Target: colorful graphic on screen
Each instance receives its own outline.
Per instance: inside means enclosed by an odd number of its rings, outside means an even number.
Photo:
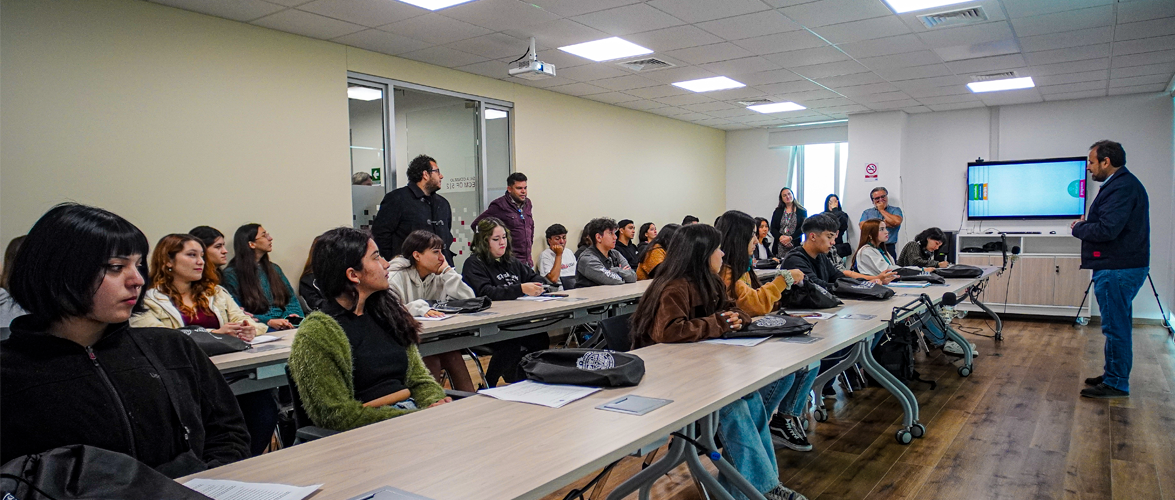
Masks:
[[[1077,218],[1084,214],[1086,191],[1086,162],[1082,159],[1059,161],[1038,161],[973,164],[968,166],[968,218]]]

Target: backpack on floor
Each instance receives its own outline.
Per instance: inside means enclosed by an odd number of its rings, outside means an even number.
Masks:
[[[914,353],[918,344],[917,332],[913,330],[904,322],[892,323],[883,334],[883,338],[872,351],[874,358],[888,372],[907,385],[911,382],[921,382],[930,384],[930,390],[936,389],[936,382],[922,379],[919,374],[914,368]]]

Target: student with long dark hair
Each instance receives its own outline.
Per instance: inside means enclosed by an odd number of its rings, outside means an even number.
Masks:
[[[276,330],[294,329],[291,319],[300,320],[304,314],[293,289],[280,267],[269,260],[269,253],[272,249],[272,236],[259,224],[251,223],[239,227],[234,235],[234,256],[223,272],[224,286],[243,309],[253,314],[255,319]]]
[[[231,391],[216,367],[190,338],[170,328],[131,328],[127,322],[142,299],[148,242],[141,231],[125,219],[99,208],[65,203],[52,208],[35,223],[17,255],[9,286],[14,299],[30,313],[13,321],[11,337],[0,344],[0,444],[0,462],[64,446],[82,444],[125,454],[173,478],[247,458],[249,434]]]
[[[778,206],[773,212],[770,224],[771,233],[777,238],[773,243],[775,256],[782,259],[789,252],[800,244],[803,234],[801,229],[807,216],[806,210],[795,198],[794,194],[790,188],[785,187],[780,190]]]
[[[663,263],[671,241],[676,231],[683,226],[676,224],[667,224],[661,230],[648,244],[645,249],[639,252],[636,258],[639,263],[636,270],[638,280],[645,280],[653,278],[659,265]]]
[[[756,226],[756,240],[752,254],[753,261],[768,260],[780,261],[780,259],[774,256],[771,249],[772,245],[772,240],[770,230],[770,224],[768,220],[760,217],[754,218]]]
[[[679,229],[673,240],[672,249],[652,283],[645,291],[632,318],[632,329],[634,349],[658,343],[685,343],[720,337],[726,332],[740,329],[751,317],[731,302],[719,273],[722,265],[721,235],[718,230],[708,225],[692,224]],[[741,398],[719,410],[719,434],[725,447],[723,454],[746,480],[769,500],[806,498],[780,484],[778,466],[766,417],[780,402],[790,387],[792,377],[787,376]],[[746,497],[723,476],[719,476],[718,481],[737,500]]]
[[[638,246],[637,250],[638,254],[644,250],[652,239],[656,237],[658,233],[658,228],[652,221],[641,224],[638,235]]]
[[[316,285],[312,268],[314,257],[313,248],[318,239],[316,238],[312,242],[310,249],[299,280],[298,294],[306,304],[309,310],[304,312],[310,312],[319,310],[326,304],[326,299]]]
[[[915,236],[914,240],[905,245],[897,260],[898,266],[914,266],[930,268],[944,268],[950,265],[947,261],[937,261],[933,254],[942,247],[946,240],[946,236],[942,230],[936,227],[932,227],[924,230]]]
[[[345,431],[451,401],[425,367],[418,350],[420,325],[404,308],[387,281],[389,263],[382,258],[373,239],[367,233],[351,228],[337,228],[323,233],[315,244],[313,270],[319,287],[329,299],[323,309],[308,316],[300,326],[291,348],[288,364],[307,413],[316,426]]]
[[[513,248],[510,233],[502,221],[493,217],[487,217],[479,221],[473,242],[471,256],[465,261],[463,279],[480,296],[486,296],[495,301],[512,300],[525,296],[537,296],[544,292],[544,279],[526,264],[516,259],[509,249]],[[548,349],[551,341],[545,332],[532,335],[491,344],[494,352],[486,372],[487,384],[493,388],[501,376],[508,384],[525,379],[525,375],[517,366],[526,353]]]
[[[204,258],[206,262],[205,274],[215,275],[219,283],[223,283],[223,269],[228,263],[228,251],[224,236],[220,231],[209,226],[199,226],[190,230],[188,233],[200,239],[204,246],[205,252]]]
[[[18,236],[9,242],[4,254],[3,267],[0,273],[0,327],[8,327],[14,318],[27,314],[15,301],[11,296],[7,289],[9,280],[12,274],[16,255],[25,237],[26,236]]]
[[[834,217],[838,221],[839,227],[838,234],[835,243],[835,247],[839,255],[846,256],[852,253],[852,247],[846,241],[850,220],[848,214],[842,210],[839,198],[836,194],[829,194],[824,203],[824,213]]]

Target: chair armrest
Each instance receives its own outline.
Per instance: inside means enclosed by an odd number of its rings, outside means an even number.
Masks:
[[[476,395],[476,393],[456,390],[450,389],[445,389],[445,394],[455,400],[471,397]]]
[[[297,429],[295,437],[297,442],[307,442],[331,436],[341,432],[315,426],[306,426]]]

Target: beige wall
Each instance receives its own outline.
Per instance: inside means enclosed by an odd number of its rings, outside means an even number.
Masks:
[[[158,5],[130,0],[4,1],[0,9],[0,241],[24,233],[48,207],[65,200],[94,204],[121,214],[142,228],[153,242],[165,234],[208,223],[229,234],[242,222],[261,222],[275,237],[274,259],[296,280],[312,237],[331,227],[350,224],[350,206],[346,74],[348,70],[515,102],[516,168],[529,176],[539,238],[544,227],[557,221],[577,231],[589,218],[600,215],[666,223],[690,213],[711,221],[725,207],[725,132],[649,114]]]

